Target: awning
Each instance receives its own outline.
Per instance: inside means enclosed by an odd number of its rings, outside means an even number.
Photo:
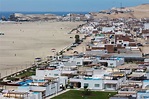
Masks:
[[[144,73],[140,74],[142,73],[136,74],[138,73],[134,74],[128,75],[128,77],[140,77],[144,76]]]

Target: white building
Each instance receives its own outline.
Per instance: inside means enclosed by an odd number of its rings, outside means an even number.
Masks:
[[[36,69],[36,76],[39,77],[43,78],[46,77],[57,77],[58,78],[60,82],[59,81],[60,85],[65,86],[66,86],[66,85],[68,81],[68,77],[66,76],[60,76],[63,74],[76,74],[77,72],[77,71],[63,70],[56,69],[54,70],[50,70],[46,69],[42,70],[40,69]]]
[[[124,58],[118,58],[120,57],[116,58],[108,58],[100,59],[99,61],[100,63],[104,62],[108,64],[106,65],[109,67],[114,67],[119,66],[123,64],[124,64]]]
[[[82,76],[83,77],[79,76],[81,77],[72,78],[68,79],[70,80],[70,84],[75,87],[84,88],[85,86],[89,89],[94,90],[117,90],[122,84],[126,83],[126,80],[125,73],[117,72],[111,73],[106,70],[95,70],[91,71],[87,70],[86,73],[86,75],[90,75],[92,77]]]
[[[0,99],[17,99],[15,98],[20,99],[42,99],[53,94],[55,94],[59,92],[60,91],[61,91],[60,87],[60,83],[58,82],[60,82],[58,78],[42,78],[35,76],[30,77],[33,79],[26,79],[22,81],[18,82],[18,84],[22,85],[20,86],[15,90],[4,90],[0,96],[1,98]],[[5,97],[10,97],[8,98],[3,98]]]
[[[145,90],[147,91],[138,91],[137,94],[137,99],[149,99],[149,90]]]
[[[144,79],[142,88],[145,89],[149,89],[149,80],[145,80]]]
[[[92,26],[84,26],[80,28],[79,31],[80,33],[87,34],[92,34],[92,33],[94,29],[94,27]]]

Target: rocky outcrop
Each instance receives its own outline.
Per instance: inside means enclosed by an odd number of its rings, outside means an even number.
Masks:
[[[7,21],[6,17],[4,16],[2,16],[1,19],[3,21]]]
[[[9,20],[12,21],[45,21],[57,19],[57,16],[52,14],[23,14],[19,13],[15,13],[11,15],[10,14]]]

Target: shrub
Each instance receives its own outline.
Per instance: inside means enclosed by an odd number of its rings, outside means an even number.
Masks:
[[[91,91],[89,89],[85,89],[82,93],[83,96],[90,96],[91,95]]]

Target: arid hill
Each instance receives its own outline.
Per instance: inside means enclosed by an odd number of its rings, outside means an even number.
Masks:
[[[121,8],[123,9],[117,8],[113,9],[113,8],[110,10],[105,10],[103,14],[103,12],[101,13],[92,13],[94,16],[94,18],[100,18],[104,17],[113,18],[124,18],[122,17],[127,18],[131,18],[129,17],[135,18],[139,18],[137,19],[144,18],[149,18],[149,4],[144,4],[137,6],[133,7],[129,7]]]

